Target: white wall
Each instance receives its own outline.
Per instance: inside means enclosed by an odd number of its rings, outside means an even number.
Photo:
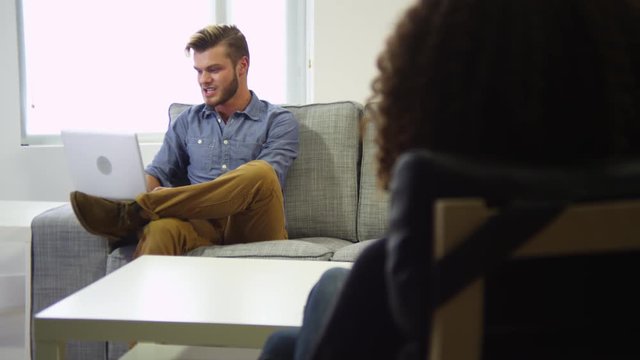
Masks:
[[[370,83],[377,73],[376,61],[379,53],[382,49],[389,34],[393,29],[398,19],[414,0],[315,0],[314,19],[315,24],[314,51],[314,101],[319,102],[349,100],[365,102],[370,94]]]
[[[346,100],[364,102],[370,94],[370,84],[376,73],[375,61],[389,33],[403,10],[414,0],[314,0],[314,49],[312,63],[313,77],[312,102],[324,102]],[[66,201],[71,186],[61,146],[34,147],[24,147],[20,145],[20,98],[18,40],[15,0],[0,0],[0,200],[39,200]],[[145,163],[151,160],[158,145],[143,145],[142,150]]]

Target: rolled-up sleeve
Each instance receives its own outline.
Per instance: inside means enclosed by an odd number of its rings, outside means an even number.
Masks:
[[[287,173],[291,165],[298,155],[299,143],[299,132],[298,123],[292,113],[284,109],[280,109],[272,114],[268,131],[268,135],[265,142],[263,143],[261,151],[257,159],[267,161],[272,165],[278,176],[282,188],[284,188]]]
[[[184,127],[185,121],[181,121],[180,117],[188,116],[189,111],[186,111],[170,126],[164,137],[163,144],[151,163],[145,169],[146,173],[158,179],[162,186],[169,187],[188,185],[189,183],[187,172],[187,166],[189,162],[188,154],[185,148],[183,140],[185,131]]]

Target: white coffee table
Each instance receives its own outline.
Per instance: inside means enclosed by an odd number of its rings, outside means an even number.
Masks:
[[[275,330],[299,326],[302,321],[303,308],[310,290],[325,270],[334,267],[350,267],[351,263],[312,261],[144,256],[35,315],[36,359],[64,359],[64,345],[67,340],[99,340],[245,348],[260,348],[268,336]]]

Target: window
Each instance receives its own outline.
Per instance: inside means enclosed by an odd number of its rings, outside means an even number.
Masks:
[[[304,1],[286,0],[193,0],[171,1],[143,0],[22,0],[20,4],[23,111],[23,144],[40,144],[57,142],[60,130],[68,128],[101,131],[133,131],[142,135],[141,140],[149,139],[145,134],[156,134],[154,139],[160,139],[167,126],[167,108],[171,102],[200,103],[201,99],[191,58],[185,56],[183,49],[191,34],[210,23],[234,23],[245,33],[251,54],[249,85],[261,98],[276,103],[301,103],[305,101],[305,16]]]

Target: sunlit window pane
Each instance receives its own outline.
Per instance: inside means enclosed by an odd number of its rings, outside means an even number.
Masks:
[[[210,0],[183,0],[176,2],[149,0],[55,0],[22,0],[26,74],[26,131],[28,135],[57,134],[63,128],[81,128],[123,130],[132,130],[138,132],[163,132],[167,125],[166,108],[172,101],[199,102],[200,98],[191,61],[182,52],[190,34],[212,21],[213,11]]]
[[[202,102],[192,61],[183,51],[185,44],[194,32],[218,19],[225,19],[225,23],[236,24],[244,32],[249,43],[251,58],[248,86],[262,98],[275,103],[290,103],[292,99],[287,79],[291,77],[292,69],[298,69],[303,62],[291,67],[292,52],[299,52],[301,47],[292,47],[287,36],[287,31],[304,31],[304,27],[290,29],[290,11],[288,7],[299,3],[283,0],[228,0],[223,8],[227,8],[227,14],[215,14],[216,0],[192,0],[170,1],[142,0],[22,0],[22,30],[24,115],[23,134],[27,142],[35,137],[59,134],[61,129],[80,129],[122,131],[134,131],[140,133],[164,133],[167,126],[167,107],[172,102],[195,103]],[[293,62],[300,62],[300,57],[295,54]],[[293,101],[300,102],[300,96]]]
[[[286,0],[264,0],[260,1],[250,0],[234,0],[229,3],[229,22],[237,25],[246,36],[251,56],[250,72],[248,77],[249,87],[257,93],[259,97],[274,103],[287,103],[287,50],[285,41],[272,41],[264,37],[264,33],[269,33],[272,39],[286,39],[287,21]]]

